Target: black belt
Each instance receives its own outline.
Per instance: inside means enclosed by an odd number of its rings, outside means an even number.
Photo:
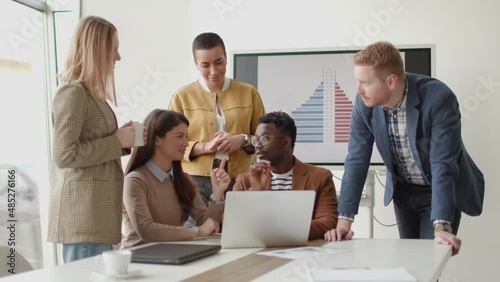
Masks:
[[[395,186],[396,188],[400,187],[405,189],[410,188],[425,189],[431,189],[431,186],[429,185],[427,185],[413,184],[402,181],[396,181]]]
[[[213,167],[212,165],[213,170],[215,168],[219,168],[220,164],[222,160],[215,158],[213,162]],[[227,173],[228,167],[228,163],[227,161],[224,168],[226,171]]]

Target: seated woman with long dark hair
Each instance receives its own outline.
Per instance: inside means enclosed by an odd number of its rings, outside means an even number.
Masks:
[[[183,172],[181,165],[181,161],[188,145],[187,139],[189,122],[185,116],[173,111],[156,109],[147,116],[144,122],[147,133],[147,144],[135,149],[127,166],[124,187],[123,232],[122,249],[150,242],[158,242],[188,240],[198,237],[208,236],[219,231],[219,224],[224,208],[223,196],[230,183],[230,178],[224,169],[225,159],[220,168],[216,168],[211,171],[211,180],[213,188],[212,200],[207,207],[202,200],[195,183],[190,176]],[[190,228],[183,225],[190,215],[194,219],[196,226]]]

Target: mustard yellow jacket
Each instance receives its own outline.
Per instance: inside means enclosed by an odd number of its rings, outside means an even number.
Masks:
[[[185,115],[188,119],[190,123],[188,134],[189,145],[186,151],[183,161],[183,167],[184,171],[191,175],[200,176],[209,176],[211,171],[215,154],[207,154],[195,157],[191,159],[189,156],[194,145],[198,142],[207,142],[211,141],[216,131],[216,122],[215,124],[216,93],[211,93],[204,90],[198,81],[196,81],[182,88],[175,94],[170,103],[169,109],[176,111]],[[258,91],[251,85],[235,80],[231,79],[229,87],[218,95],[226,120],[226,132],[234,134],[244,134],[253,135],[257,127],[259,118],[265,114],[265,109]],[[248,155],[243,149],[239,149],[229,155],[228,168],[228,173],[231,178],[235,178],[240,173],[248,171],[251,161],[251,155]]]

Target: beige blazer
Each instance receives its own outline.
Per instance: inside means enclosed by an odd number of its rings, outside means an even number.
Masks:
[[[51,179],[48,236],[48,241],[60,243],[104,243],[115,244],[121,241],[121,218],[123,179],[123,174],[120,157],[127,152],[122,149],[118,138],[113,134],[117,129],[117,123],[115,115],[107,103],[94,98],[80,83],[69,83],[59,87],[53,102],[52,110],[54,127],[53,152],[51,167]]]

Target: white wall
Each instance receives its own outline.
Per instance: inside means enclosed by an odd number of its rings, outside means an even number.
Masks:
[[[104,1],[82,0],[82,15],[94,15],[103,17],[114,23],[118,30],[120,42],[119,50],[121,54],[122,60],[116,64],[115,71],[118,95],[118,107],[116,111],[119,124],[131,120],[142,121],[149,112],[156,108],[167,108],[172,94],[181,86],[192,80],[190,76],[193,63],[191,52],[191,7],[189,1],[170,0],[164,1],[124,1],[110,0]]]
[[[496,253],[500,250],[500,244],[496,237],[500,229],[496,215],[500,212],[494,201],[500,197],[500,190],[493,188],[500,180],[499,174],[495,173],[496,163],[500,158],[496,145],[500,143],[500,135],[493,121],[498,119],[496,108],[500,101],[500,71],[498,67],[500,44],[498,33],[500,19],[497,14],[500,4],[495,0],[474,1],[428,0],[414,1],[394,0],[350,1],[328,0],[251,0],[172,0],[164,1],[144,0],[139,2],[83,0],[83,15],[96,14],[107,18],[116,24],[120,32],[122,60],[117,66],[117,79],[122,101],[129,100],[119,112],[120,123],[130,119],[141,120],[153,108],[167,108],[171,96],[176,89],[194,79],[193,67],[190,46],[192,39],[201,32],[212,31],[219,33],[225,41],[228,51],[291,48],[330,48],[348,46],[362,46],[380,40],[388,40],[397,45],[422,44],[436,44],[436,77],[442,80],[455,91],[462,105],[463,138],[470,153],[485,175],[487,188],[483,216],[474,218],[463,215],[459,234],[463,241],[461,253],[450,261],[440,281],[494,281]],[[378,185],[375,215],[387,223],[393,223],[393,210],[382,206],[383,188]],[[375,225],[375,236],[381,238],[391,238],[398,235],[395,228],[386,228]],[[158,77],[156,86],[144,87],[151,78],[148,68],[157,68],[162,72],[169,72],[168,76]],[[366,236],[366,216],[362,210],[355,227],[359,236]]]

